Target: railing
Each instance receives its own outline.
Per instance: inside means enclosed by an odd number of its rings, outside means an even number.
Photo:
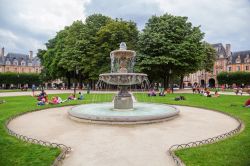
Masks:
[[[71,148],[63,144],[53,143],[46,141],[41,140],[29,137],[26,136],[21,134],[16,133],[10,129],[8,128],[8,124],[14,119],[20,116],[31,112],[29,111],[30,112],[25,112],[14,116],[7,120],[5,124],[5,127],[10,135],[15,136],[17,138],[30,143],[38,144],[44,146],[56,148],[60,148],[62,150],[58,157],[55,159],[52,165],[53,166],[58,166],[62,164],[63,159],[65,159],[66,155],[71,152]],[[37,110],[35,111],[39,111],[41,110]]]
[[[234,129],[226,133],[213,137],[198,141],[191,142],[184,144],[180,144],[172,145],[168,150],[168,154],[170,155],[177,166],[185,166],[185,165],[181,159],[176,156],[175,151],[177,150],[194,147],[200,146],[206,144],[211,144],[217,142],[226,138],[234,135],[239,132],[240,132],[243,127],[243,124],[241,120],[227,113],[216,111],[215,111],[226,115],[238,121],[239,125]]]

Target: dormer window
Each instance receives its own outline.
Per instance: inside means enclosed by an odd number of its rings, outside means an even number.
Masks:
[[[21,62],[21,66],[25,66],[26,64],[24,60]]]
[[[11,63],[8,59],[6,62],[6,65],[10,65]]]
[[[249,53],[244,60],[245,62],[246,63],[250,63],[250,60]]]
[[[13,65],[17,66],[18,65],[18,61],[16,59],[13,61]]]
[[[236,63],[241,63],[240,55],[239,54],[236,60]]]

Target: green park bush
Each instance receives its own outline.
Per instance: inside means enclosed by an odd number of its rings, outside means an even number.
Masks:
[[[7,73],[0,73],[0,84],[37,84],[35,85],[41,84],[40,75],[36,73],[13,73],[9,72]]]
[[[235,84],[239,85],[243,84],[246,85],[250,85],[250,73],[248,72],[222,72],[217,75],[217,79],[219,84],[226,84],[230,85]]]

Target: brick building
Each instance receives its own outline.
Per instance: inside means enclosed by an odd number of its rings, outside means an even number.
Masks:
[[[219,73],[225,71],[232,72],[239,71],[243,71],[250,72],[250,50],[245,51],[233,52],[231,50],[231,46],[230,44],[226,44],[225,48],[222,43],[218,43],[216,44],[212,44],[213,47],[216,51],[217,55],[216,60],[211,73],[203,71],[199,71],[195,73],[189,75],[184,78],[184,83],[186,86],[190,86],[194,84],[198,84],[199,85],[204,86],[205,84],[210,87],[213,87],[218,85],[217,78],[216,78]]]
[[[41,71],[41,66],[40,61],[38,57],[33,57],[33,51],[30,51],[29,54],[12,53],[8,53],[5,57],[5,52],[4,48],[2,48],[0,54],[0,73],[10,72],[21,73],[40,73]]]

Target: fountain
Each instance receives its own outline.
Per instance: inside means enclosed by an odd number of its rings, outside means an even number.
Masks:
[[[103,81],[108,84],[114,85],[118,85],[119,90],[120,89],[119,93],[115,96],[114,103],[114,109],[122,109],[126,110],[129,109],[133,109],[133,101],[131,95],[128,91],[128,86],[136,84],[140,84],[144,81],[148,80],[146,74],[138,73],[134,73],[133,68],[134,70],[134,63],[136,54],[135,51],[129,50],[127,50],[126,44],[127,43],[123,42],[120,45],[120,49],[118,50],[113,51],[110,53],[111,63],[111,73],[100,74],[99,79],[99,80]]]
[[[108,123],[128,124],[147,123],[157,122],[168,119],[172,118],[179,113],[179,110],[174,107],[162,104],[140,103],[133,103],[132,95],[128,92],[128,88],[132,85],[141,84],[145,81],[148,85],[148,82],[147,74],[141,73],[134,73],[134,69],[136,52],[131,50],[127,50],[126,42],[121,42],[119,50],[115,50],[110,53],[111,63],[111,73],[105,73],[99,75],[99,82],[104,82],[108,84],[118,86],[119,91],[115,97],[113,103],[113,107],[111,103],[91,104],[82,105],[75,107],[68,111],[70,118],[79,121],[88,122],[103,123],[107,124]]]

